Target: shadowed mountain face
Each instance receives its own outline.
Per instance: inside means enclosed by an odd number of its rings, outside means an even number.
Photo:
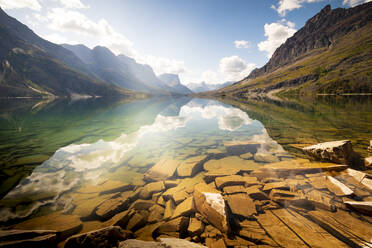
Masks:
[[[372,70],[372,3],[368,3],[349,9],[340,8],[332,10],[329,5],[324,8],[317,14],[306,22],[305,26],[298,31],[276,50],[268,63],[264,66],[251,72],[249,76],[238,83],[220,90],[217,94],[226,94],[242,96],[254,93],[265,93],[275,90],[282,91],[287,94],[345,93],[367,93],[372,92],[372,79],[370,71]]]
[[[86,65],[92,73],[101,79],[123,88],[146,92],[158,94],[182,94],[184,95],[192,92],[188,91],[179,85],[169,85],[157,77],[150,66],[137,63],[135,60],[124,55],[119,55],[117,56],[111,52],[108,48],[99,46],[96,47],[92,50],[83,45],[73,45],[63,44],[63,46],[76,54]]]
[[[90,96],[120,96],[134,94],[133,92],[121,89],[111,84],[95,78],[87,73],[89,71],[82,61],[67,49],[44,40],[39,37],[24,25],[9,16],[0,9],[0,97],[14,97],[25,96],[29,97],[48,96],[69,96],[73,97]]]

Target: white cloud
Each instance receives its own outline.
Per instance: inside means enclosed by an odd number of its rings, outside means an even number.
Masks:
[[[76,41],[72,41],[68,39],[64,36],[61,35],[57,33],[51,33],[53,34],[43,35],[42,34],[42,38],[49,41],[54,43],[57,44],[78,44],[80,43]]]
[[[226,79],[226,81],[236,81],[240,80],[249,75],[249,74],[256,66],[255,64],[246,62],[241,58],[235,55],[236,56],[225,57],[220,60],[220,65],[219,63],[220,70],[224,75]]]
[[[371,2],[372,0],[343,0],[343,5],[348,5],[352,7],[356,6],[363,3]]]
[[[76,9],[89,8],[89,6],[85,5],[79,0],[59,0],[59,1],[62,5],[63,7],[67,8]]]
[[[301,8],[303,3],[309,3],[322,1],[324,0],[279,0],[278,5],[278,7],[277,8],[274,4],[270,7],[277,11],[279,15],[284,16],[286,15],[286,13],[295,9]]]
[[[187,72],[186,66],[183,61],[173,59],[142,54],[134,48],[133,43],[126,37],[115,30],[104,18],[96,22],[90,19],[82,13],[75,10],[69,10],[61,8],[55,8],[47,12],[47,17],[50,22],[48,26],[52,29],[57,31],[72,32],[82,35],[93,37],[97,40],[97,44],[107,47],[116,54],[123,54],[133,58],[140,63],[147,64],[153,68],[156,74],[169,73],[174,73],[178,74]]]
[[[202,81],[208,84],[215,84],[220,82],[221,84],[220,76],[215,72],[211,70],[207,70],[202,73],[201,80]]]
[[[28,8],[37,11],[41,10],[41,6],[38,0],[0,0],[0,4],[1,8],[8,9],[15,9]]]
[[[248,41],[244,40],[235,40],[234,43],[235,47],[238,48],[249,48],[251,45],[252,44]]]
[[[285,19],[284,19],[279,22],[272,23],[270,24],[266,24],[264,25],[265,35],[267,38],[266,40],[259,43],[258,44],[258,49],[261,51],[267,52],[268,59],[269,58],[270,58],[277,48],[296,32],[296,29],[294,29],[294,23],[286,21]]]

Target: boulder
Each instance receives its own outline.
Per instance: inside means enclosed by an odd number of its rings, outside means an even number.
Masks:
[[[5,248],[16,248],[31,247],[29,248],[38,247],[55,247],[57,243],[56,236],[56,231],[50,230],[0,230],[0,247]]]
[[[178,205],[175,210],[173,214],[172,218],[176,218],[180,216],[189,216],[195,212],[195,208],[194,201],[193,197],[189,197]]]
[[[310,156],[318,160],[329,161],[336,163],[342,164],[346,164],[351,166],[360,167],[361,165],[361,160],[359,156],[353,150],[351,142],[348,140],[342,140],[340,141],[334,141],[321,143],[303,148],[303,151]]]
[[[81,230],[83,226],[79,216],[62,214],[60,211],[55,213],[30,219],[12,226],[13,229],[34,230],[57,230],[57,240],[63,240],[72,235],[77,233]]]
[[[165,180],[171,177],[172,177],[180,163],[180,161],[169,158],[163,158],[158,162],[151,168],[147,171],[144,177],[146,181],[160,181]]]
[[[144,186],[140,192],[139,197],[142,199],[148,199],[150,198],[152,194],[163,191],[165,190],[165,186],[163,182],[161,181],[157,182],[155,182],[149,183]]]
[[[254,160],[258,162],[271,163],[279,162],[280,161],[279,158],[271,154],[265,153],[255,153],[254,156]]]
[[[204,223],[196,218],[190,218],[190,221],[188,227],[188,232],[190,236],[199,236],[202,232],[203,234],[204,228]]]
[[[206,220],[217,228],[222,232],[228,232],[228,226],[226,216],[226,212],[225,208],[226,208],[224,200],[220,192],[212,188],[204,183],[198,183],[194,188],[194,197],[195,205],[197,210]]]
[[[202,156],[197,156],[187,159],[181,163],[177,169],[177,173],[179,177],[191,177],[193,176],[202,170],[203,166],[203,164],[207,158],[207,156],[205,155],[200,155]]]
[[[105,228],[85,233],[72,236],[67,240],[64,247],[67,248],[80,248],[99,247],[106,248],[117,247],[119,244],[119,242],[127,239],[134,235],[127,231],[123,231],[120,227],[116,226],[110,226]]]
[[[232,176],[217,177],[215,180],[216,185],[218,188],[222,188],[226,186],[240,185],[251,186],[249,185],[259,184],[259,183],[255,177],[244,176],[236,175],[230,175]]]
[[[233,214],[241,216],[248,218],[251,218],[254,214],[258,213],[256,211],[256,207],[251,198],[246,194],[240,194],[235,194],[227,196],[225,198],[230,209]]]

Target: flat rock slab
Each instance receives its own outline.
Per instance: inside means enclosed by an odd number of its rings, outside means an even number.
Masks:
[[[56,235],[56,231],[50,230],[0,230],[0,247],[5,248],[15,248],[32,247],[30,248],[37,247],[52,247],[56,246],[57,242]]]
[[[249,160],[245,160],[237,156],[231,156],[216,160],[214,159],[207,161],[204,165],[204,169],[207,171],[215,171],[217,170],[226,168],[231,169],[236,169],[240,171],[244,171],[248,172],[261,167],[261,165]]]
[[[331,176],[327,176],[326,185],[327,189],[336,195],[337,196],[348,196],[353,194],[353,191],[345,185],[333,177]]]
[[[163,158],[147,171],[144,177],[146,180],[151,181],[160,181],[165,180],[171,177],[172,177],[180,163],[180,161],[169,158]]]
[[[317,210],[315,211],[311,211],[303,215],[310,219],[316,223],[323,228],[328,232],[332,234],[337,238],[352,247],[372,247],[371,236],[372,238],[372,231],[371,224],[362,221],[352,216],[348,213],[344,211],[340,210],[334,213],[322,210]]]
[[[83,187],[78,190],[78,193],[92,193],[107,194],[132,190],[134,186],[130,184],[124,182],[111,180],[106,180],[105,182],[99,183],[95,185],[87,185]]]
[[[233,214],[242,216],[248,218],[257,213],[256,210],[255,204],[254,204],[252,199],[246,194],[235,194],[224,197],[226,200],[230,209]]]
[[[348,247],[346,244],[336,238],[316,224],[307,219],[294,211],[283,209],[278,209],[276,210],[272,210],[272,213],[284,223],[299,237],[307,244],[311,247],[318,248],[323,248],[330,247],[328,248],[343,247]]]
[[[13,229],[36,230],[57,230],[57,240],[63,240],[72,235],[77,233],[81,230],[83,226],[79,216],[71,215],[66,215],[59,212],[57,212],[52,214],[34,218],[20,223],[12,226]]]
[[[193,176],[202,170],[203,166],[203,164],[206,160],[207,159],[207,155],[200,155],[202,156],[197,156],[189,158],[182,162],[177,169],[177,175],[180,177],[189,177]]]
[[[160,238],[160,242],[145,241],[139,240],[129,239],[124,241],[120,243],[119,248],[206,248],[206,246],[194,243],[191,242],[186,240],[175,238]]]
[[[222,188],[226,186],[243,185],[248,186],[258,184],[260,184],[256,177],[245,176],[235,175],[230,175],[232,176],[217,177],[215,180],[216,185],[218,188]]]
[[[256,216],[257,220],[262,227],[278,245],[282,247],[308,247],[292,230],[288,228],[286,224],[285,224],[275,215],[270,211],[265,211],[264,215],[263,213]]]
[[[177,206],[173,214],[173,217],[171,218],[176,218],[182,216],[189,216],[195,212],[195,206],[193,197],[190,197],[186,199],[178,205]]]
[[[363,201],[365,202],[357,201],[344,201],[345,205],[360,212],[368,215],[372,216],[372,201]]]

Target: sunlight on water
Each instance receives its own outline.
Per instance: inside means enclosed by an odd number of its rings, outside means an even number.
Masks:
[[[98,185],[108,179],[134,184],[143,184],[142,176],[145,171],[164,156],[170,156],[176,159],[183,160],[196,155],[213,154],[217,153],[220,157],[224,157],[237,154],[228,154],[224,146],[224,142],[231,141],[249,141],[259,145],[254,152],[265,154],[280,154],[285,157],[290,157],[279,144],[269,137],[264,127],[259,121],[251,119],[247,114],[239,109],[208,100],[192,100],[175,112],[169,111],[163,111],[155,117],[154,123],[142,126],[137,131],[127,134],[123,134],[118,138],[112,141],[100,140],[91,144],[72,144],[58,149],[52,157],[34,170],[31,175],[26,178],[0,201],[2,207],[0,213],[0,221],[7,221],[14,218],[24,218],[36,212],[41,207],[47,205],[50,211],[60,209],[68,211],[74,199],[67,200],[69,195],[85,185]]]

